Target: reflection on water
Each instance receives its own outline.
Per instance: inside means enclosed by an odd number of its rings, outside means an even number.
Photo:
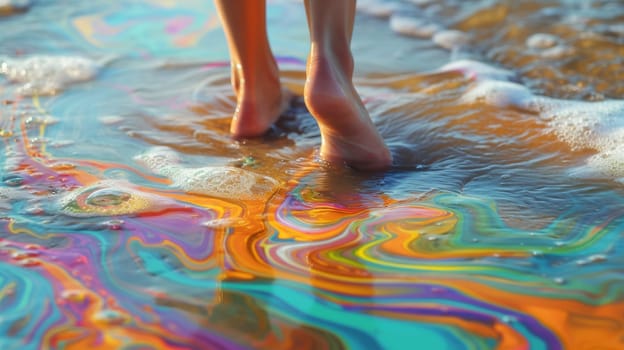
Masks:
[[[416,342],[425,349],[618,349],[624,347],[624,261],[622,187],[624,176],[624,105],[622,75],[624,5],[617,1],[406,1],[360,0],[354,46],[357,65],[357,86],[395,157],[395,167],[385,174],[361,174],[314,161],[320,135],[313,120],[298,99],[265,138],[233,142],[227,132],[235,101],[229,83],[226,46],[211,4],[197,0],[179,4],[156,0],[140,2],[76,2],[72,6],[50,1],[0,3],[0,139],[3,143],[0,199],[0,349],[218,349],[222,348],[287,349],[403,349]],[[287,87],[300,94],[303,86],[307,39],[305,15],[299,1],[276,0],[269,3],[270,32]]]

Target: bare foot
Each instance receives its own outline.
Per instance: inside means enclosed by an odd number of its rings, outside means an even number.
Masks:
[[[344,163],[358,170],[369,171],[385,170],[392,165],[392,157],[382,138],[379,134],[352,83],[351,77],[353,64],[350,56],[344,58],[341,63],[337,58],[327,58],[312,54],[308,60],[307,79],[304,89],[304,96],[306,105],[319,124],[322,140],[320,155],[326,161],[337,163]]]
[[[243,79],[242,74],[237,67],[233,64],[232,73],[232,82],[237,98],[237,106],[230,125],[230,131],[233,137],[238,138],[252,137],[259,136],[265,133],[280,116],[283,111],[287,108],[292,95],[288,90],[282,88],[280,82],[277,68],[258,72],[264,77],[252,77],[248,79]]]

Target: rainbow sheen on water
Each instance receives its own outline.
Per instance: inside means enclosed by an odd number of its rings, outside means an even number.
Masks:
[[[551,1],[359,0],[354,40],[357,87],[395,158],[394,169],[382,174],[362,174],[314,160],[320,143],[318,128],[300,100],[296,100],[266,137],[234,142],[227,132],[236,101],[230,85],[226,44],[212,3],[196,0],[177,3],[163,0],[123,3],[96,0],[87,2],[0,1],[0,131],[2,176],[0,186],[0,349],[393,349],[624,349],[624,196],[624,115],[623,78],[624,5],[617,1]],[[269,32],[286,87],[300,95],[303,89],[308,38],[303,8],[300,1],[269,0]]]

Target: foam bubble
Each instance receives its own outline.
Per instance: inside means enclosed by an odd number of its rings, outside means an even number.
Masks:
[[[550,99],[545,99],[541,106],[543,117],[547,119],[551,130],[560,139],[569,144],[572,149],[592,149],[598,152],[594,155],[588,158],[584,167],[574,170],[571,174],[582,177],[595,178],[612,178],[624,183],[624,100],[611,100],[596,102],[569,101]]]
[[[18,89],[18,93],[25,95],[53,95],[75,83],[87,81],[91,79],[96,75],[98,67],[94,61],[82,57],[64,56],[34,56],[21,59],[16,59],[5,57],[0,57],[0,74],[4,74],[10,82],[22,84]]]
[[[173,181],[172,185],[181,189],[185,192],[236,200],[266,200],[278,189],[279,183],[272,178],[236,167],[226,166],[194,168],[188,168],[180,165],[178,155],[168,147],[155,147],[134,158],[149,168],[155,173],[169,177]]]
[[[277,189],[278,185],[277,181],[269,177],[244,170],[240,168],[224,166],[225,167],[206,167],[194,169],[184,168],[180,169],[172,175],[173,185],[182,189],[187,192],[223,198],[243,200],[259,200],[268,199]]]
[[[410,17],[403,15],[394,14],[390,18],[390,23],[389,23],[391,30],[399,34],[421,38],[430,38],[435,33],[443,29],[441,26],[426,19]]]
[[[483,103],[494,106],[501,107],[513,107],[525,109],[532,109],[533,104],[535,97],[526,87],[518,84],[506,81],[485,80],[474,83],[466,93],[462,96],[461,101],[464,103]]]
[[[399,7],[397,3],[381,1],[379,0],[361,0],[356,3],[358,11],[369,15],[381,18],[387,18],[391,16]]]
[[[560,41],[559,37],[554,35],[542,33],[534,34],[527,38],[525,43],[527,47],[535,49],[545,49],[550,48],[558,44]]]
[[[106,125],[112,125],[121,123],[124,119],[123,117],[116,115],[107,115],[109,116],[104,116],[98,117],[98,121],[103,124]]]
[[[458,60],[449,63],[441,67],[438,71],[443,72],[453,72],[453,71],[461,73],[468,78],[478,80],[513,80],[516,74],[509,70],[499,68],[480,62],[472,60]]]
[[[597,154],[589,158],[586,163],[587,167],[581,167],[572,172],[572,175],[587,178],[611,178],[623,184],[624,184],[624,144],[612,150],[600,152]]]
[[[461,31],[457,30],[443,30],[433,34],[432,41],[436,44],[442,47],[450,50],[458,47],[465,46],[469,40],[468,35]]]
[[[541,104],[542,115],[549,120],[550,126],[559,137],[577,149],[588,148],[604,151],[614,150],[624,145],[624,100],[611,100],[595,102],[571,101],[548,99]]]
[[[62,197],[58,202],[59,210],[63,213],[70,216],[81,217],[113,216],[124,215],[132,215],[147,212],[152,212],[160,210],[172,204],[163,198],[147,193],[141,191],[135,188],[129,183],[125,181],[118,181],[108,180],[96,183],[92,185],[75,190]]]
[[[180,161],[178,154],[168,147],[160,146],[152,147],[149,151],[139,155],[133,159],[157,174],[165,176],[171,176],[176,171],[177,165]]]

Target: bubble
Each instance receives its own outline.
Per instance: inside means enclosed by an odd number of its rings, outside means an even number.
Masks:
[[[132,185],[124,181],[103,181],[92,185],[77,189],[62,197],[59,202],[59,207],[60,211],[67,215],[81,217],[102,216],[129,215],[160,210],[170,204],[164,199],[148,193],[142,192],[132,187]]]
[[[395,14],[390,17],[390,21],[389,23],[391,30],[399,34],[420,38],[429,38],[438,31],[442,30],[441,26],[435,23],[425,19],[410,17],[403,15],[399,15]]]
[[[525,43],[527,47],[535,49],[545,49],[550,48],[558,44],[560,41],[559,37],[549,34],[540,33],[536,33],[527,38]]]
[[[14,252],[11,256],[12,259],[17,261],[24,260],[31,258],[37,257],[41,254],[37,251],[17,251],[19,252]]]
[[[461,31],[457,30],[443,30],[433,34],[432,41],[439,46],[450,50],[459,47],[467,45],[469,41],[468,35]]]
[[[28,258],[26,259],[19,260],[18,264],[19,266],[28,267],[33,267],[41,265],[41,261],[37,259]]]
[[[35,127],[52,125],[58,123],[59,119],[53,118],[49,116],[35,116],[33,117],[28,117],[25,121],[26,126],[31,127]]]
[[[236,200],[266,200],[279,188],[279,183],[272,178],[243,169],[229,166],[216,167],[186,168],[179,165],[179,158],[176,152],[167,147],[155,147],[134,158],[140,163],[144,165],[157,174],[169,177],[173,181],[172,186],[177,187],[185,192]]]
[[[173,181],[173,185],[182,189],[187,192],[230,199],[245,200],[257,200],[268,199],[278,188],[278,182],[270,177],[254,173],[240,168],[224,166],[225,167],[206,167],[193,169],[191,168],[181,168],[170,177]]]
[[[86,199],[86,203],[93,206],[104,207],[114,206],[118,206],[127,201],[131,199],[131,194],[114,189],[104,189],[95,191],[88,195]]]
[[[564,278],[562,277],[555,277],[554,279],[553,277],[553,282],[559,285],[563,285],[568,281]]]
[[[571,171],[571,175],[590,178],[605,178],[618,179],[624,177],[624,118],[624,100],[609,100],[596,102],[568,101],[549,99],[544,99],[540,107],[543,117],[547,120],[551,132],[555,134],[559,139],[569,144],[572,149],[592,149],[597,152],[588,158],[584,166]]]
[[[24,183],[24,179],[22,176],[15,174],[7,174],[2,177],[2,182],[8,186],[15,187],[20,186]]]
[[[115,310],[108,309],[104,309],[94,314],[92,318],[95,323],[107,325],[120,325],[125,323],[128,321],[126,316],[119,312]]]
[[[462,96],[461,100],[465,103],[483,103],[494,106],[501,107],[513,107],[525,109],[530,109],[535,96],[524,86],[510,82],[504,81],[485,80],[478,82],[471,86],[469,90]]]
[[[381,1],[382,0],[359,0],[356,4],[358,11],[375,17],[383,18],[387,18],[391,16],[399,7],[397,3]]]
[[[81,303],[87,300],[88,300],[88,295],[86,291],[82,290],[73,289],[69,289],[67,290],[63,290],[61,294],[61,298],[66,301],[77,303]]]
[[[238,227],[242,227],[246,226],[250,224],[249,220],[242,218],[225,218],[219,219],[209,220],[201,223],[201,226],[212,228],[217,228]]]
[[[175,171],[180,159],[177,153],[168,147],[159,146],[151,148],[146,152],[135,157],[134,160],[159,175],[168,176]]]
[[[461,73],[468,78],[478,80],[496,80],[505,81],[514,79],[515,75],[512,71],[496,67],[480,62],[472,60],[458,60],[449,63],[441,67],[438,71],[443,72],[453,72],[453,71]]]
[[[122,227],[124,223],[124,221],[119,219],[115,219],[113,220],[109,220],[102,223],[102,227],[103,226],[108,229],[113,230],[120,230]]]
[[[114,115],[110,115],[108,116],[102,116],[97,118],[99,122],[105,125],[109,125],[118,124],[124,120],[124,118],[120,116]]]
[[[501,317],[501,321],[507,324],[515,323],[519,320],[514,316],[510,315],[504,315]]]
[[[5,57],[0,57],[0,74],[4,74],[9,81],[22,84],[18,89],[18,93],[25,95],[52,95],[57,93],[75,83],[91,80],[97,73],[97,67],[96,63],[86,58],[69,56],[48,56],[42,55],[16,59]]]
[[[576,263],[578,266],[582,266],[590,264],[599,262],[603,262],[607,260],[607,256],[603,254],[595,254],[583,259],[577,260]]]

